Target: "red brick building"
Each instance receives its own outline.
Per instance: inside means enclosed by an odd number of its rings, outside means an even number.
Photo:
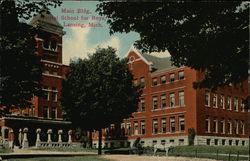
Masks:
[[[194,143],[196,145],[240,145],[249,146],[248,116],[248,112],[244,107],[242,100],[247,98],[248,92],[248,85],[246,81],[236,86],[227,86],[220,88],[214,93],[209,89],[193,89],[193,83],[202,79],[203,75],[201,72],[185,67],[178,68],[171,65],[170,57],[164,57],[160,58],[149,54],[142,54],[132,47],[127,55],[129,61],[128,65],[134,76],[134,84],[141,86],[143,90],[137,112],[133,114],[133,118],[126,119],[123,123],[114,125],[104,130],[105,142],[103,146],[109,147],[114,146],[131,146],[136,138],[140,137],[144,146],[152,146],[156,144],[163,144],[184,145],[188,145],[188,129],[193,128],[196,132]],[[95,140],[94,145],[99,144]],[[98,136],[94,133],[94,138]]]
[[[36,50],[36,54],[40,56],[43,65],[42,70],[43,71],[42,75],[43,79],[41,83],[45,97],[39,97],[35,96],[32,101],[33,107],[29,109],[15,111],[11,115],[7,115],[0,118],[1,132],[1,137],[3,142],[8,142],[11,147],[14,145],[20,145],[24,147],[36,145],[40,147],[40,143],[47,142],[51,143],[55,142],[71,142],[71,137],[69,140],[69,134],[71,135],[70,127],[71,123],[63,120],[63,116],[62,108],[60,105],[59,100],[61,96],[62,81],[70,67],[62,64],[62,37],[65,33],[62,26],[58,22],[51,14],[44,14],[44,17],[38,15],[31,20],[30,25],[40,27],[39,33],[37,33],[36,39],[37,43]]]

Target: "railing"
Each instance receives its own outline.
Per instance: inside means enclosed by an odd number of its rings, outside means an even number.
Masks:
[[[76,148],[81,147],[81,143],[73,142],[70,143],[66,142],[38,142],[40,143],[36,143],[36,147],[38,148],[41,147],[56,147],[71,148]]]

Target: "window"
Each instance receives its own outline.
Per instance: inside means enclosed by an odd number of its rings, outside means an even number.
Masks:
[[[143,77],[141,78],[140,79],[140,86],[141,88],[145,88],[145,78]]]
[[[245,141],[243,139],[242,144],[242,146],[245,146]]]
[[[238,98],[235,97],[234,100],[234,110],[237,111],[238,111]]]
[[[227,130],[228,134],[232,134],[232,124],[231,120],[228,120],[227,123]]]
[[[121,128],[120,133],[121,131],[121,136],[125,136],[125,123],[121,123]]]
[[[49,87],[45,86],[43,89],[43,99],[47,100],[48,102],[49,100],[49,90],[50,92]]]
[[[207,145],[210,145],[211,139],[207,139],[206,142]]]
[[[239,133],[238,129],[239,131],[238,126],[238,120],[234,120],[234,134],[238,134]]]
[[[176,74],[172,73],[170,75],[170,82],[174,82],[175,80],[175,75]]]
[[[179,93],[179,106],[182,107],[184,106],[184,91],[180,92]]]
[[[220,122],[220,129],[221,127],[220,132],[224,134],[225,132],[225,121],[223,117]]]
[[[161,84],[165,84],[166,82],[166,76],[165,75],[160,77],[161,81]]]
[[[56,107],[52,107],[51,110],[51,118],[53,119],[57,118],[57,108]]]
[[[138,85],[138,80],[136,78],[133,82],[134,86],[137,87]]]
[[[229,140],[229,144],[231,147],[232,143],[232,140]]]
[[[50,43],[51,47],[51,50],[56,51],[57,47],[57,43],[56,40],[51,40],[51,45]]]
[[[217,108],[218,106],[217,98],[217,94],[213,94],[213,107]]]
[[[232,109],[231,98],[229,95],[227,98],[227,109],[230,110]]]
[[[161,145],[165,145],[166,144],[166,140],[161,140]]]
[[[153,146],[157,144],[157,140],[153,140],[152,144]]]
[[[138,122],[136,120],[134,123],[134,135],[138,135]]]
[[[213,132],[218,133],[218,121],[216,117],[215,117],[213,121]]]
[[[175,117],[171,117],[170,120],[170,132],[173,133],[175,132]]]
[[[152,78],[152,86],[157,86],[157,78]]]
[[[185,121],[184,116],[180,116],[179,119],[179,130],[180,132],[184,132],[185,130]]]
[[[161,108],[166,108],[166,95],[161,95]]]
[[[210,132],[210,118],[208,116],[205,121],[206,123],[206,132]]]
[[[184,78],[184,71],[180,71],[178,72],[179,80],[183,80]]]
[[[52,89],[51,97],[52,101],[57,102],[57,94],[58,92],[56,88],[54,86]]]
[[[240,145],[239,144],[239,140],[236,140],[235,143],[236,146]]]
[[[53,70],[52,75],[56,75],[57,77],[58,73],[54,71]]]
[[[222,145],[225,145],[226,140],[224,139],[222,139]]]
[[[44,106],[43,109],[43,118],[48,118],[49,114],[49,111],[48,106]]]
[[[215,145],[218,145],[218,139],[215,139],[214,142]]]
[[[140,101],[141,107],[141,112],[144,112],[145,110],[145,99],[141,99]]]
[[[179,139],[179,145],[184,145],[184,139]]]
[[[157,96],[153,96],[153,110],[157,109],[158,107],[158,100]]]
[[[244,101],[245,100],[241,99],[240,104],[240,109],[243,113],[245,110],[245,106]]]
[[[245,127],[244,121],[240,121],[240,134],[244,135],[245,133],[245,129],[244,131]]]
[[[170,107],[174,107],[175,105],[175,95],[176,94],[172,93],[170,95]]]
[[[153,121],[153,134],[157,134],[158,132],[158,121],[159,120],[155,119]]]
[[[145,133],[145,121],[141,121],[140,123],[141,127],[141,134],[144,135]]]
[[[220,105],[222,109],[225,109],[225,99],[223,94],[221,94],[220,101]]]
[[[131,134],[131,123],[127,123],[127,135],[130,136]]]
[[[210,94],[207,90],[205,93],[205,106],[210,106]]]
[[[161,131],[162,133],[166,133],[166,118],[162,118],[161,121]]]

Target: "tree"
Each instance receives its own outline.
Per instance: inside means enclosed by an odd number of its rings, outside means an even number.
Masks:
[[[61,3],[58,1],[51,2],[47,0],[45,1],[26,1],[2,0],[0,3],[0,29],[0,44],[1,42],[0,51],[0,110],[0,115],[3,115],[9,113],[11,109],[24,108],[32,106],[30,102],[34,95],[39,95],[40,87],[40,83],[39,83],[42,79],[41,65],[40,58],[35,54],[35,50],[36,42],[34,37],[37,30],[23,22],[18,21],[22,18],[22,20],[31,18],[32,13],[42,12],[48,9],[48,6],[54,5],[56,6]]]
[[[103,2],[98,5],[97,11],[99,14],[107,17],[107,21],[110,26],[110,33],[121,32],[127,32],[134,31],[140,34],[140,40],[136,41],[136,46],[144,52],[161,51],[169,51],[171,55],[171,59],[174,66],[187,66],[206,73],[204,79],[194,84],[194,87],[199,88],[207,87],[212,89],[232,83],[236,84],[247,79],[248,75],[249,33],[249,3],[237,1],[231,2],[214,2],[204,1],[202,2],[180,1],[175,2],[153,3],[119,3]]]
[[[120,122],[125,118],[130,117],[132,113],[136,111],[139,98],[138,88],[133,86],[132,81],[133,77],[128,68],[126,59],[119,59],[115,53],[115,49],[109,47],[105,49],[97,49],[97,51],[87,59],[79,59],[76,61],[70,63],[70,70],[63,82],[62,95],[61,103],[66,114],[66,118],[70,120],[74,126],[87,130],[99,130],[99,141],[98,154],[101,154],[102,128],[107,128],[110,124]]]

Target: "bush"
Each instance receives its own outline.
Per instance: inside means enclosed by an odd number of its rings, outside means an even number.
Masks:
[[[188,145],[194,145],[195,134],[195,130],[193,128],[189,128],[191,129],[188,129]]]

